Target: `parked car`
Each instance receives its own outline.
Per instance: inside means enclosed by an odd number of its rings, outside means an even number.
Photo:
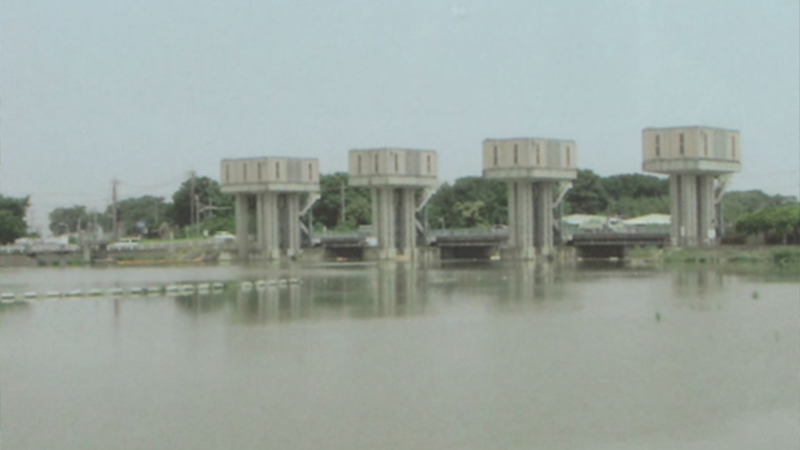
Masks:
[[[216,233],[213,237],[214,241],[217,242],[233,242],[236,240],[236,236],[228,232],[223,231]]]

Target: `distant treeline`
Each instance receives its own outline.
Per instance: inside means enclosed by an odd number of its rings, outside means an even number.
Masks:
[[[168,229],[177,237],[198,234],[202,229],[212,233],[223,231],[236,232],[232,197],[222,193],[218,182],[208,177],[197,177],[193,183],[188,180],[180,185],[169,201],[161,197],[145,196],[124,199],[118,203],[117,220],[125,227],[124,234],[145,234],[151,237],[163,236]],[[580,170],[560,209],[564,215],[576,213],[615,216],[626,218],[655,213],[669,214],[669,179],[641,174],[625,174],[602,177],[589,170]],[[469,175],[441,185],[429,200],[425,215],[430,228],[458,228],[489,227],[508,223],[508,191],[505,183]],[[723,200],[723,213],[729,230],[745,234],[792,236],[797,234],[800,211],[796,197],[776,195],[771,196],[759,190],[727,192]],[[348,174],[334,173],[321,176],[321,197],[311,210],[315,229],[350,230],[371,223],[371,198],[368,188],[348,186]],[[95,229],[110,231],[114,213],[111,205],[104,212],[93,212],[80,204],[51,211],[49,229],[55,235]],[[0,242],[7,243],[27,234],[24,218],[29,198],[0,197]],[[191,194],[195,196],[199,223],[192,228]]]

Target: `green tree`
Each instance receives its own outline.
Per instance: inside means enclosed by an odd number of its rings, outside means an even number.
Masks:
[[[25,217],[29,204],[29,197],[7,197],[0,194],[0,244],[6,244],[14,242],[17,238],[24,237],[27,233],[27,225],[25,221]]]
[[[198,207],[201,222],[206,218],[233,215],[233,197],[222,193],[218,182],[208,177],[196,177],[194,181],[194,194]],[[192,180],[186,180],[173,195],[172,221],[180,227],[184,227],[192,223],[191,210],[191,200]],[[169,212],[166,206],[164,212]]]
[[[494,225],[507,223],[508,217],[508,189],[506,184],[500,181],[487,179],[480,177],[463,177],[457,179],[453,185],[446,183],[441,186],[428,202],[428,219],[430,228],[465,228]]]
[[[50,212],[49,217],[49,229],[54,235],[58,235],[77,232],[80,229],[86,229],[89,222],[86,207],[82,205],[73,205],[75,206],[57,208]]]
[[[749,235],[753,235],[762,234],[766,236],[773,235],[781,239],[782,243],[787,243],[789,235],[794,235],[796,240],[800,231],[800,206],[796,205],[788,205],[790,206],[770,207],[762,209],[753,213],[745,214],[739,217],[735,225],[736,231]]]
[[[725,194],[722,201],[723,205],[723,213],[726,223],[731,224],[737,223],[739,218],[745,215],[754,213],[760,210],[767,208],[789,205],[796,205],[798,200],[794,197],[779,195],[771,196],[759,190],[750,190],[748,191],[733,191]]]
[[[314,222],[329,229],[352,230],[362,225],[371,224],[371,194],[368,188],[348,186],[349,174],[342,172],[322,175],[320,179],[320,198],[313,207]],[[342,194],[343,188],[345,193],[345,222],[341,222]]]
[[[622,174],[602,178],[600,179],[601,185],[611,199],[630,198],[652,198],[665,196],[669,196],[669,179],[649,175],[639,174]]]
[[[129,235],[138,234],[142,233],[146,229],[150,235],[156,232],[162,223],[172,224],[171,205],[165,202],[164,198],[151,196],[138,197],[125,199],[119,202],[118,206],[119,210],[119,220],[123,221],[125,225],[125,233]],[[111,215],[111,206],[107,212]],[[142,223],[144,227],[138,227]]]
[[[576,213],[585,214],[600,214],[606,211],[609,204],[609,197],[602,183],[601,177],[590,170],[578,170],[578,174],[571,190],[566,194],[565,201],[565,213],[572,214]]]

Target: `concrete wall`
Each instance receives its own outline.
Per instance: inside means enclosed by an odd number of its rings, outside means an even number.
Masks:
[[[483,143],[483,165],[484,169],[502,168],[533,167],[561,169],[577,167],[577,154],[575,141],[534,138],[514,138],[510,139],[486,139]]]
[[[738,131],[707,127],[681,127],[679,128],[647,128],[642,131],[642,139],[643,145],[642,149],[644,161],[663,159],[713,159],[727,161],[741,161],[740,135]],[[683,151],[681,151],[681,136],[683,136]]]
[[[269,183],[288,183],[319,184],[319,160],[314,158],[290,158],[266,157],[264,158],[232,159],[222,160],[220,178],[222,186]]]
[[[396,176],[427,176],[436,177],[438,173],[438,161],[436,152],[427,150],[420,150],[389,148],[353,150],[349,151],[349,172],[351,176],[389,175]]]

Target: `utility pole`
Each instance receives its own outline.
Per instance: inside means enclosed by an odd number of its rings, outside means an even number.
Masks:
[[[340,208],[340,226],[346,222],[346,210],[345,212],[346,198],[345,184],[343,181],[340,186],[341,207]]]
[[[112,211],[112,235],[115,241],[119,240],[118,223],[118,204],[117,189],[119,182],[115,177],[112,182],[112,200],[113,204]]]

